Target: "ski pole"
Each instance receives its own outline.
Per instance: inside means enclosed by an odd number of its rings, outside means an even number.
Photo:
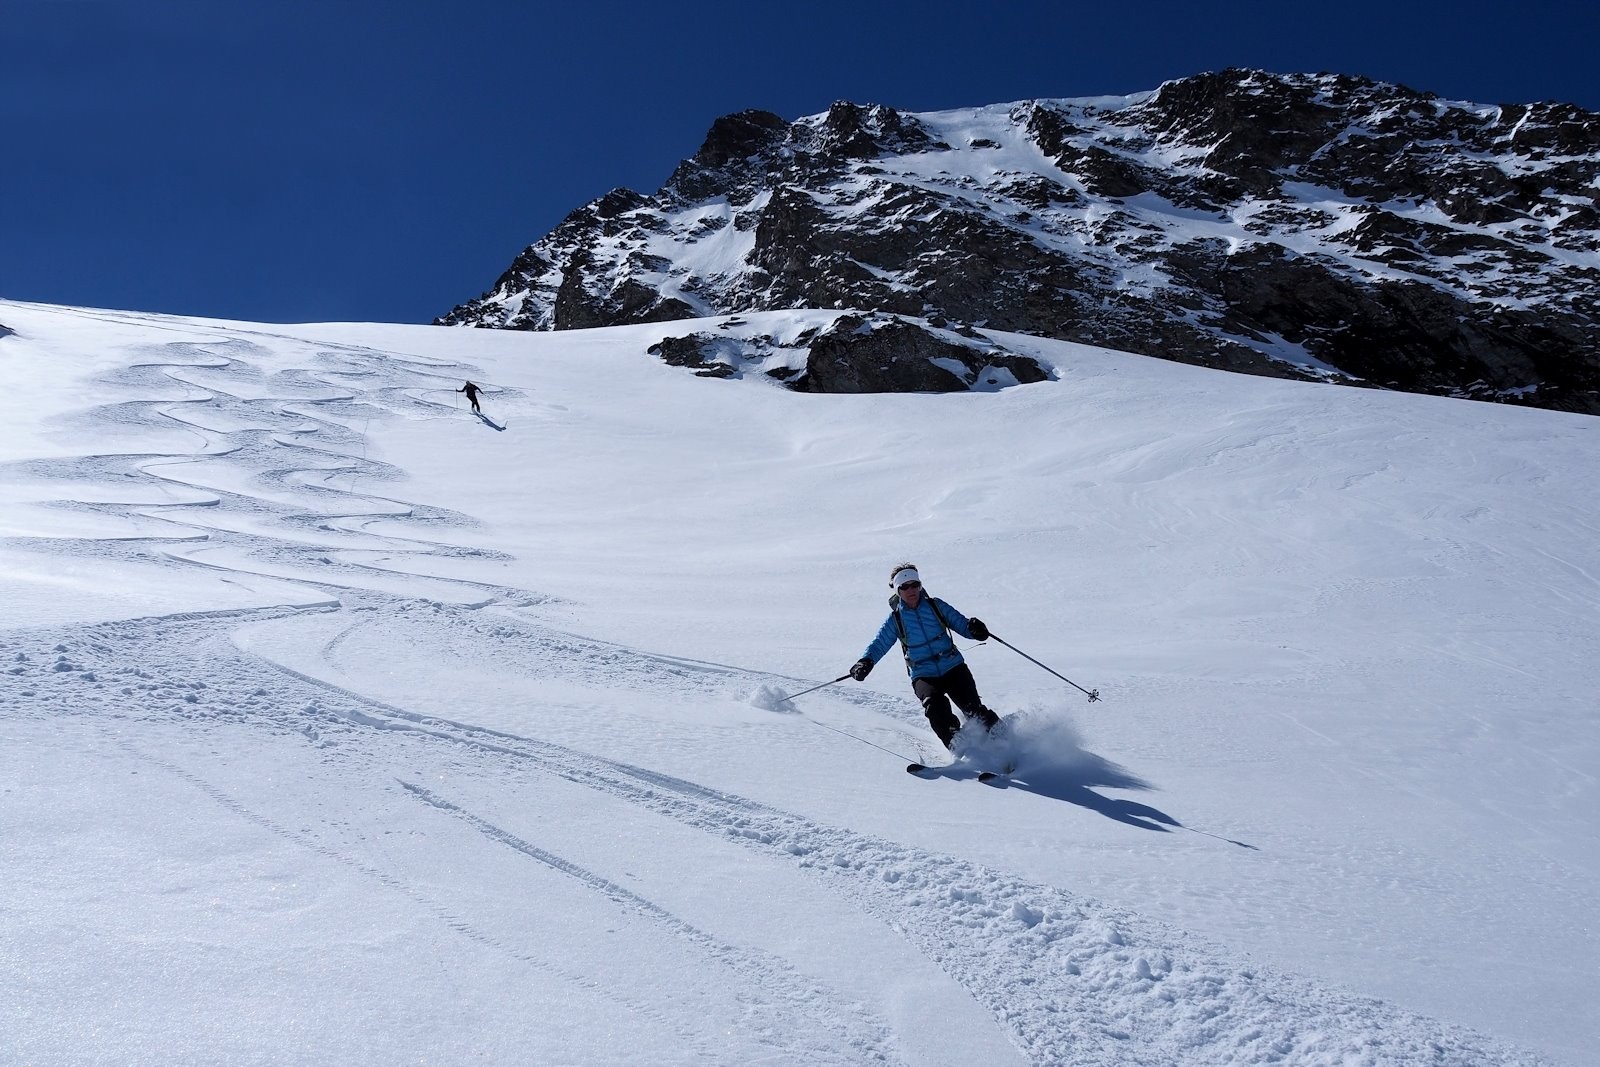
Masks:
[[[910,759],[900,753],[848,732],[818,721],[807,716],[801,716],[814,725],[846,737],[895,756],[900,759],[905,760]],[[848,679],[852,676],[848,673],[840,677],[781,699],[788,701]]]
[[[789,696],[782,697],[783,700],[791,700],[845,680],[852,676],[848,673],[840,677]]]
[[[807,716],[803,716],[808,721],[815,725],[874,748],[908,762],[915,762],[901,753],[843,730],[818,721]]]
[[[1087,695],[1089,702],[1097,702],[1100,698],[1097,690],[1087,690],[1077,684],[999,637],[991,632],[989,637],[1022,656],[1043,669]]]

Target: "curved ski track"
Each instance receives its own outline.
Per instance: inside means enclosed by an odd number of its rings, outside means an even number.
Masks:
[[[172,617],[0,635],[0,660],[13,681],[0,703],[7,715],[94,719],[127,750],[176,774],[234,813],[373,878],[473,941],[506,948],[455,916],[449,906],[358,855],[361,849],[323,844],[316,829],[293,829],[222,791],[171,757],[155,757],[138,744],[137,722],[182,724],[188,732],[265,730],[306,744],[307,758],[369,769],[373,781],[386,773],[393,789],[675,934],[740,984],[777,1049],[799,1050],[815,1062],[899,1062],[894,1034],[884,1022],[763,953],[728,944],[682,920],[671,911],[496,824],[442,790],[391,774],[395,742],[475,755],[474,763],[518,778],[531,773],[553,775],[784,862],[892,928],[988,1009],[1016,1046],[1037,1064],[1183,1063],[1202,1048],[1222,1062],[1459,1063],[1538,1062],[1487,1038],[1301,979],[1241,964],[1214,946],[1116,908],[951,857],[829,826],[721,790],[539,740],[443,719],[376,702],[237,650],[226,635],[236,622],[284,616],[286,608]],[[522,954],[516,957],[564,981],[584,983],[583,977]],[[629,1003],[629,1008],[659,1019],[650,1006]]]

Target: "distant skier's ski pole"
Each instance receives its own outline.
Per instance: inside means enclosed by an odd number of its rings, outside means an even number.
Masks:
[[[989,638],[1005,646],[1041,668],[1087,695],[1089,702],[1094,702],[1100,699],[1097,689],[1093,690],[1087,690],[1029,655],[990,632]]]
[[[852,676],[848,673],[840,677],[794,694],[780,698],[785,701],[791,700],[845,680]]]

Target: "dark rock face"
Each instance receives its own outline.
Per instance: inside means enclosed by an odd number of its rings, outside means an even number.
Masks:
[[[748,110],[715,120],[702,146],[695,156],[679,165],[664,187],[679,202],[692,203],[730,194],[751,193],[754,189],[749,179],[758,177],[762,172],[760,165],[749,167],[749,161],[761,159],[781,146],[789,125],[787,121],[771,112]]]
[[[824,393],[911,392],[948,392],[992,389],[1047,380],[1048,374],[1035,360],[1006,351],[980,335],[962,337],[890,316],[843,314],[825,329],[809,331],[792,347],[804,350],[804,369],[796,371],[789,363],[763,371],[800,391]],[[667,337],[647,350],[670,365],[688,368],[699,376],[731,378],[765,366],[774,353],[785,351],[769,336],[742,338],[736,335],[700,332],[681,337]]]
[[[691,368],[697,376],[725,378],[735,377],[737,368],[731,363],[715,358],[715,351],[724,340],[713,335],[700,333],[681,337],[668,337],[647,349],[650,354],[659,356],[667,365]]]
[[[857,315],[844,315],[811,342],[804,375],[795,385],[802,391],[826,393],[908,392],[952,392],[1001,383],[1006,378],[1020,384],[1046,380],[1047,375],[1035,361],[988,346],[980,347],[939,337],[919,325],[895,319],[884,322]]]
[[[755,110],[717,119],[700,149],[651,197],[619,189],[580,209],[515,260],[489,293],[450,312],[439,323],[523,329],[567,329],[789,308],[853,309],[1059,338],[1251,373],[1354,383],[1600,413],[1600,117],[1563,103],[1476,106],[1359,78],[1227,70],[1168,83],[1155,92],[1119,100],[1043,101],[923,116],[841,102],[824,114],[792,122]],[[880,388],[874,345],[890,346],[895,331],[876,326],[870,344],[853,341],[809,364],[797,388]],[[964,376],[912,358],[889,376],[902,388],[941,388]]]

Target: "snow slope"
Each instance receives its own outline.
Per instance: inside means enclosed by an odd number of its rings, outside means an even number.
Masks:
[[[1586,1063],[1600,1038],[1595,996],[1600,514],[1592,488],[1600,422],[1583,416],[1251,378],[1015,335],[1004,342],[1054,364],[1061,380],[985,394],[814,397],[750,379],[702,380],[650,358],[645,348],[684,323],[552,335],[371,325],[268,326],[0,302],[0,492],[0,1061],[23,1063]],[[965,649],[988,702],[1013,720],[1021,760],[1014,780],[982,786],[968,767],[926,782],[900,768],[937,750],[892,655],[867,681],[781,698],[844,673],[883,618],[890,565],[913,558],[936,593],[1104,699],[1094,704],[1002,646]],[[750,315],[738,330],[777,336],[832,313]],[[451,391],[469,377],[487,389],[482,421]]]

